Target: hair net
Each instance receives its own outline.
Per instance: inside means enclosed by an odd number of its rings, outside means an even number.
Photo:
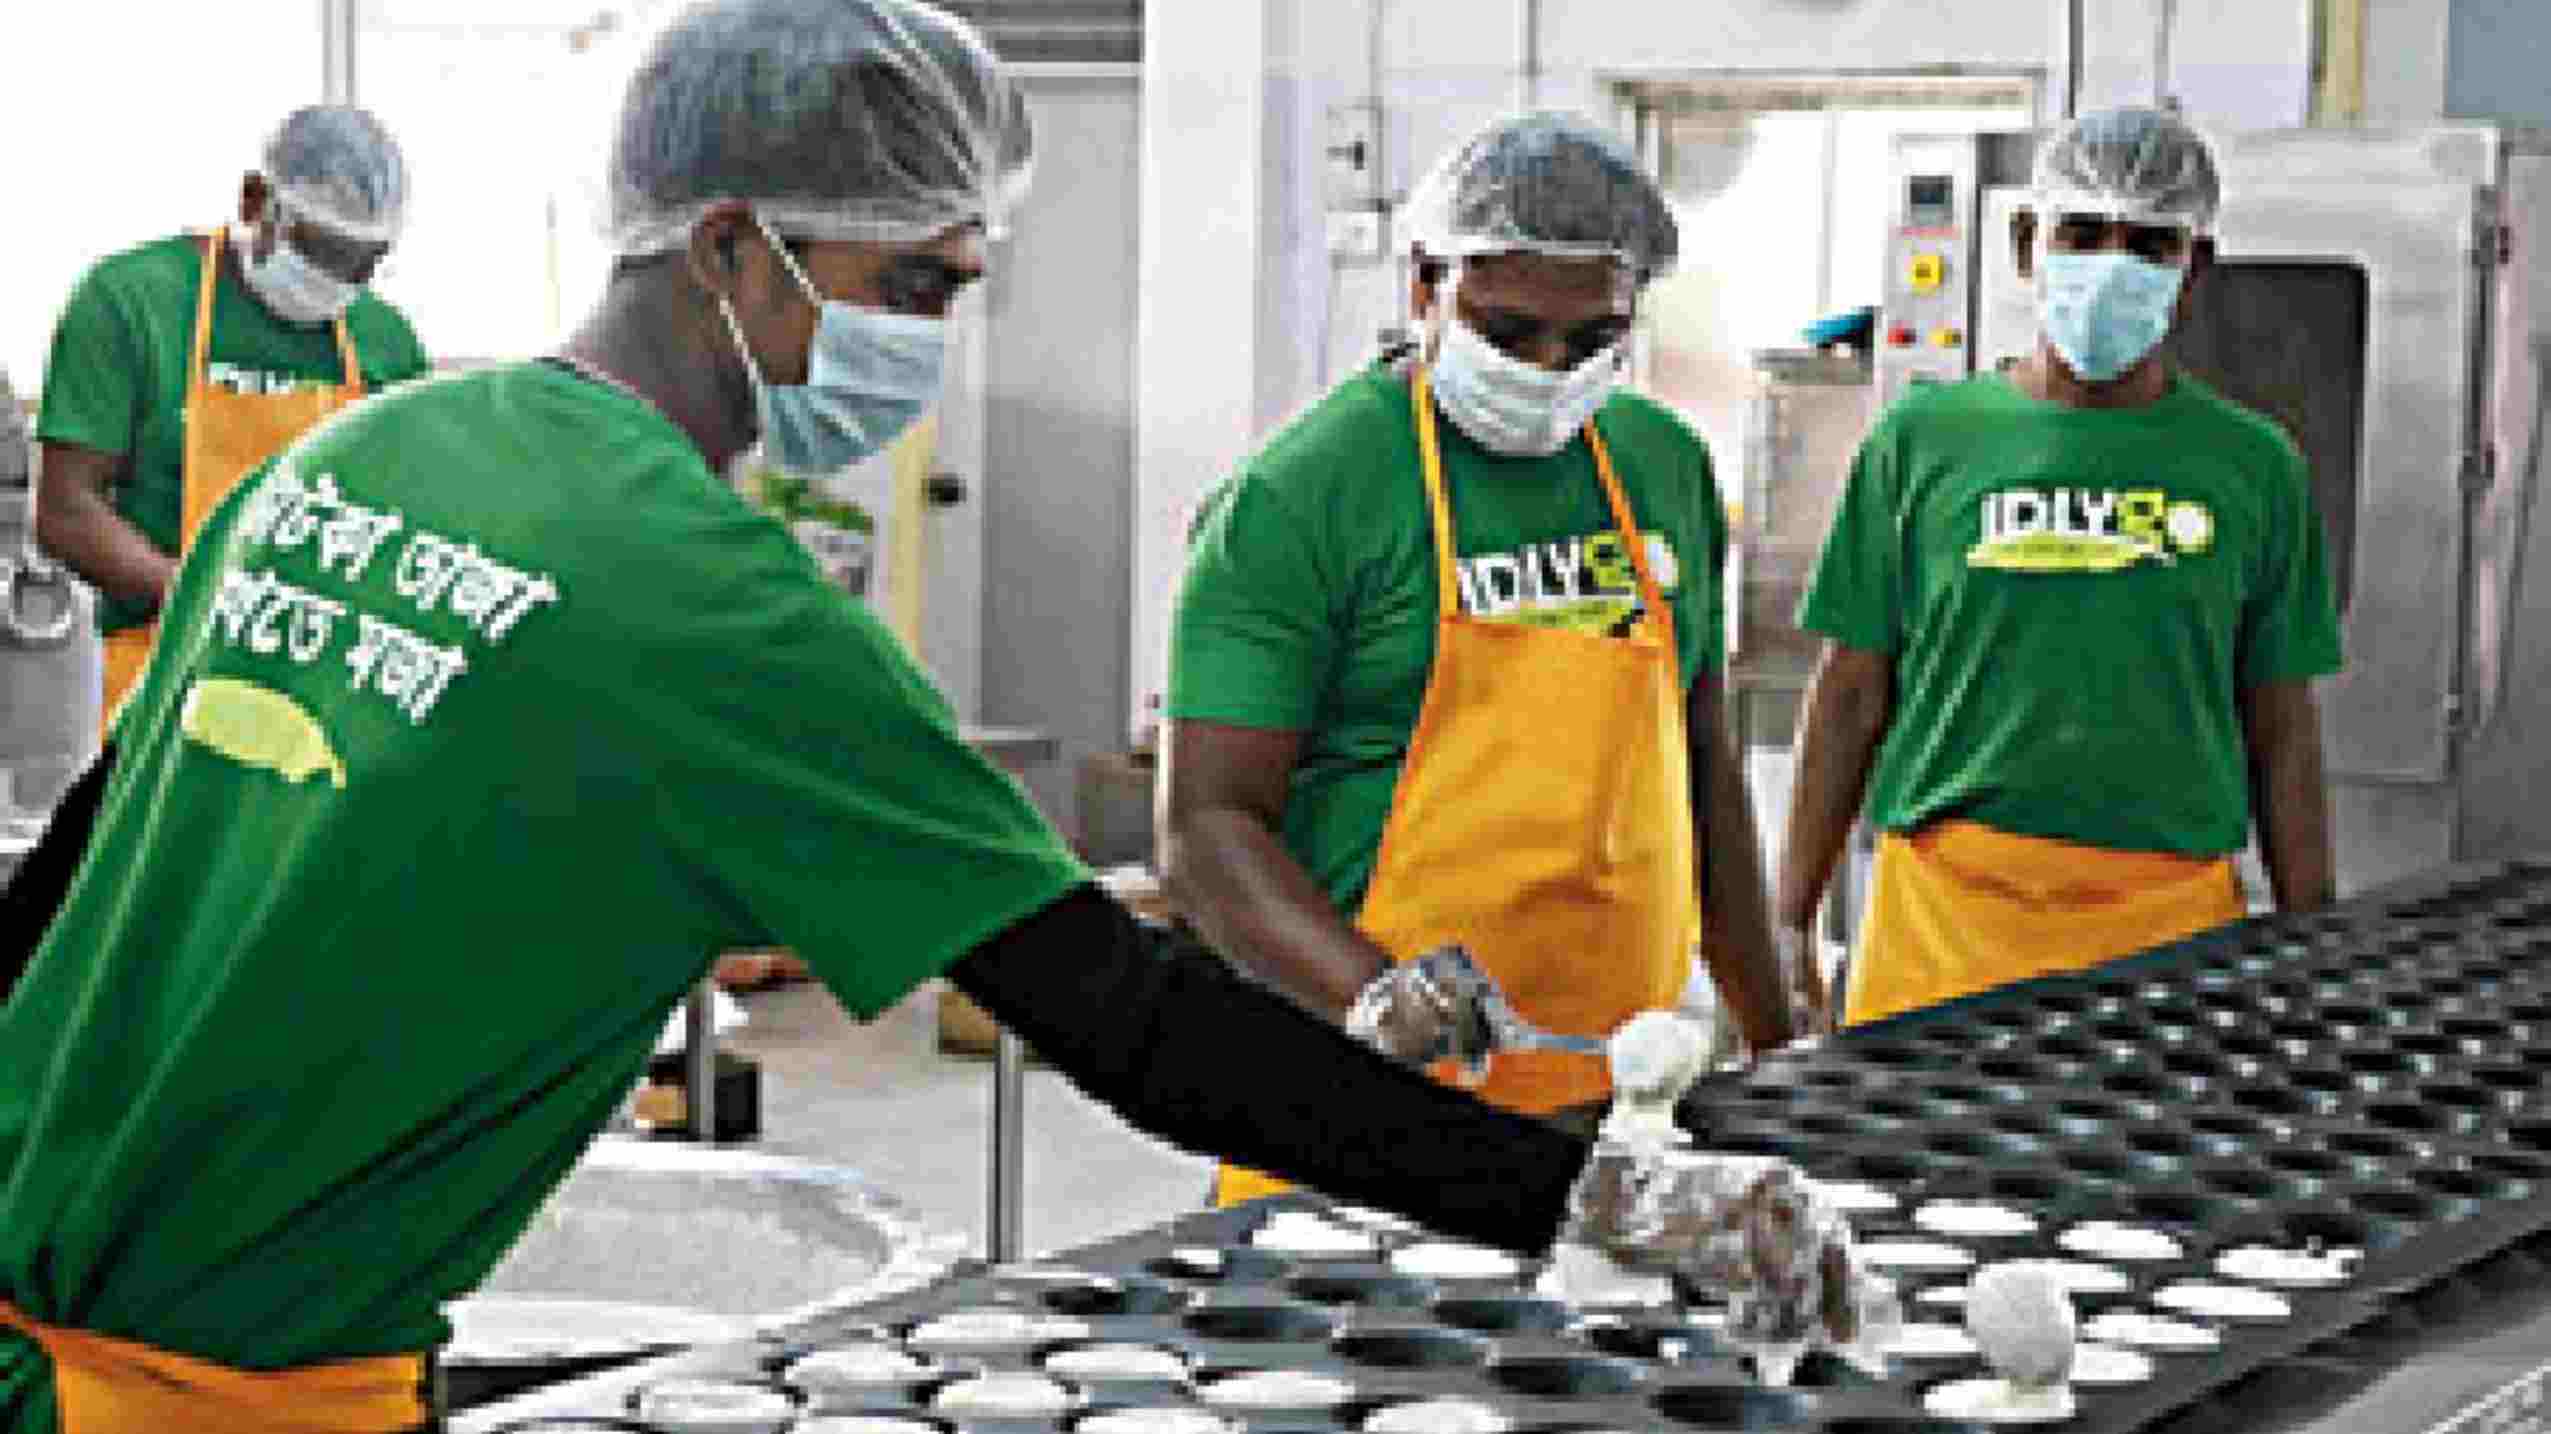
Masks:
[[[973,221],[998,234],[1029,177],[1033,138],[1024,98],[971,26],[917,0],[706,0],[673,17],[639,62],[622,105],[605,200],[609,241],[619,254],[646,254],[680,246],[702,213],[719,200],[745,200],[777,230],[796,237],[906,243]]]
[[[2220,180],[2208,144],[2182,117],[2164,109],[2124,108],[2084,114],[2055,132],[2037,155],[2032,187],[2035,206],[2050,216],[2062,213],[2093,214],[2131,222],[2183,227],[2200,236],[2211,232],[2220,204]]]
[[[1626,263],[1642,283],[1671,268],[1678,253],[1678,226],[1660,189],[1623,142],[1580,115],[1539,111],[1499,121],[1461,145],[1436,165],[1413,191],[1403,214],[1409,238],[1433,256],[1458,257],[1518,252],[1570,257],[1610,257]]]
[[[407,175],[401,150],[383,125],[370,112],[353,106],[325,105],[300,108],[287,117],[265,144],[259,166],[276,199],[295,216],[352,238],[380,242],[394,241],[402,229],[407,198]]]

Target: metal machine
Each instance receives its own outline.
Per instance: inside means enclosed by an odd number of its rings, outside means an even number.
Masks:
[[[38,552],[33,542],[32,490],[24,430],[11,423],[15,413],[0,413],[0,834],[13,822],[39,823],[96,749],[100,700],[99,651],[90,592],[64,569]],[[13,865],[0,846],[0,881],[5,879]],[[15,407],[0,384],[0,407]]]
[[[2551,214],[2551,145],[2528,133],[2459,124],[2405,132],[2298,130],[2225,135],[2216,142],[2226,198],[2217,234],[2218,262],[2172,346],[2175,358],[2211,385],[2283,425],[2309,459],[2341,609],[2347,667],[2320,687],[2342,885],[2352,891],[2447,862],[2551,848],[2551,789],[2534,778],[2551,750],[2551,586],[2536,517],[2551,341],[2551,246],[2535,231]],[[1883,309],[1874,335],[1872,413],[1916,383],[1953,380],[2015,360],[2035,342],[2034,295],[2018,271],[2010,219],[2024,205],[2032,136],[1964,134],[1899,140]],[[1764,512],[1829,511],[1844,464],[1778,462],[1802,440],[1770,445]],[[1780,568],[1780,536],[1749,520],[1746,542]],[[1741,601],[1786,605],[1795,597],[1763,586]]]

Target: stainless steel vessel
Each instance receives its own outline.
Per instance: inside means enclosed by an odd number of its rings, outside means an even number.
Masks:
[[[32,462],[23,427],[15,427],[16,405],[0,388],[0,818],[14,808],[48,811],[96,747],[100,696],[100,647],[94,626],[94,599],[84,585],[35,550],[32,535]]]

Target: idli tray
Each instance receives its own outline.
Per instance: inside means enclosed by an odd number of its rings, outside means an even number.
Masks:
[[[1851,1216],[1864,1244],[1916,1241],[1962,1248],[1974,1261],[2050,1257],[2106,1266],[2113,1287],[2075,1295],[2081,1317],[2139,1310],[2210,1330],[2218,1343],[2193,1353],[2148,1348],[2154,1373],[2136,1384],[2077,1386],[2069,1431],[2191,1430],[2263,1426],[2275,1406],[2334,1388],[2333,1372],[2415,1356],[2418,1318],[2551,1246],[2551,962],[2551,863],[2457,867],[2306,917],[2258,919],[2089,971],[2039,979],[1864,1028],[1693,1088],[1677,1113],[1704,1148],[1785,1156],[1820,1180],[1865,1182],[1895,1197],[1894,1209]],[[1930,1387],[1988,1373],[1979,1355],[1897,1360],[1884,1380],[1812,1355],[1787,1389],[1769,1389],[1719,1335],[1713,1310],[1573,1308],[1535,1295],[1537,1264],[1498,1279],[1421,1278],[1392,1268],[1389,1253],[1426,1235],[1383,1227],[1363,1257],[1274,1254],[1251,1244],[1256,1229],[1281,1210],[1338,1212],[1319,1196],[1296,1193],[1174,1220],[1025,1269],[962,1268],[927,1287],[752,1344],[700,1350],[645,1369],[645,1379],[719,1377],[780,1388],[794,1359],[824,1348],[905,1340],[935,1315],[992,1306],[1071,1317],[1071,1337],[1000,1349],[930,1353],[931,1373],[894,1386],[791,1396],[805,1412],[902,1417],[953,1432],[1072,1428],[1105,1410],[1206,1406],[1198,1391],[1240,1372],[1295,1371],[1334,1376],[1355,1393],[1320,1409],[1212,1409],[1249,1433],[1354,1431],[1383,1406],[1448,1397],[1495,1406],[1515,1430],[1792,1429],[1868,1434],[1984,1428],[1923,1413]],[[1149,1382],[1062,1380],[1074,1403],[1060,1418],[947,1417],[930,1406],[947,1382],[985,1371],[1036,1371],[1061,1346],[1138,1344],[1171,1352],[1185,1376]],[[2269,1320],[2203,1317],[2154,1303],[2174,1283],[2231,1284],[2214,1261],[2238,1245],[2364,1249],[2349,1278],[2328,1288],[2277,1288],[2289,1312]],[[2180,1246],[2175,1259],[2139,1261],[2084,1254],[2060,1241],[2066,1229],[2096,1220],[2159,1229]],[[1940,1235],[1914,1218],[1928,1202],[1982,1202],[2030,1217],[2024,1235]],[[1914,1320],[1961,1325],[1953,1293],[1969,1270],[1914,1266],[1894,1270]],[[629,1420],[635,1394],[624,1380],[612,1395],[574,1413]],[[1197,1249],[1217,1252],[1217,1270],[1179,1258]]]

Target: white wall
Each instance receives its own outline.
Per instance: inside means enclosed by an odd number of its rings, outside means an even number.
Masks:
[[[0,23],[0,55],[8,59],[6,83],[0,83],[0,131],[13,137],[8,175],[12,198],[7,282],[0,285],[0,361],[22,398],[35,395],[59,308],[82,273],[100,257],[140,243],[235,218],[242,174],[257,167],[262,141],[292,109],[322,100],[322,61],[317,8],[306,0],[258,0],[232,7],[150,6],[147,17],[130,4],[10,5]]]
[[[1206,4],[1147,5],[1141,115],[1140,266],[1136,327],[1137,412],[1132,593],[1133,732],[1139,735],[1163,668],[1167,622],[1183,557],[1183,536],[1197,496],[1250,446],[1257,432],[1263,277],[1275,267],[1261,233],[1274,217],[1265,205],[1272,0],[1219,0]]]
[[[1948,64],[2004,66],[2041,64],[2060,49],[2059,8],[2048,0],[1714,0],[1710,3],[1663,5],[1634,0],[1542,0],[1542,46],[1546,65],[1555,70],[1693,69],[1778,70],[1899,69]]]
[[[2378,128],[2403,127],[2431,122],[2444,113],[2452,13],[2445,0],[2368,0],[2364,40],[2364,125]]]

